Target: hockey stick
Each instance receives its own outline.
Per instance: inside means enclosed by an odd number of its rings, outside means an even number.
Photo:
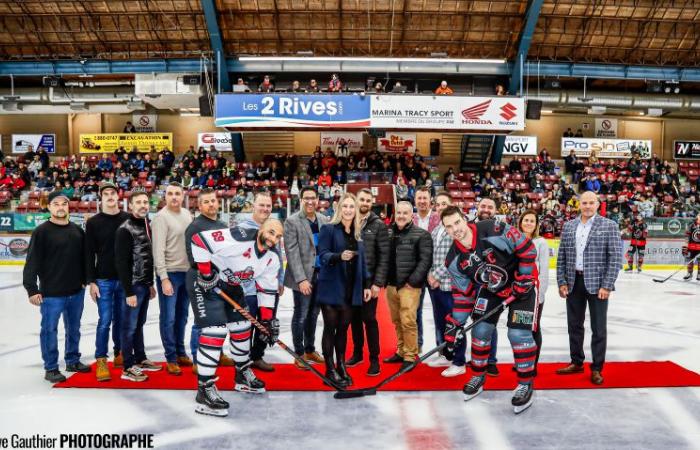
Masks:
[[[234,300],[218,287],[214,287],[213,291],[222,298],[255,327],[260,332],[269,337],[271,333],[251,315],[247,310],[243,308]],[[324,383],[332,387],[338,391],[344,390],[344,387],[339,386],[316,369],[280,340],[276,339],[274,343],[284,350],[309,370],[313,372],[317,376],[324,381]]]
[[[659,283],[663,283],[667,281],[681,271],[686,268],[688,264],[693,263],[694,265],[697,261],[698,257],[700,257],[700,253],[691,260],[686,263],[686,266],[681,268],[677,270],[667,277],[663,279],[655,279],[657,278],[651,279],[655,282]]]
[[[442,350],[448,345],[445,341],[416,360],[410,365],[396,372],[373,387],[361,389],[339,391],[334,394],[334,398],[339,399],[357,398],[371,395],[375,395],[378,389],[402,375],[412,370],[419,364],[427,359],[434,354]],[[503,308],[516,300],[516,297],[510,296],[493,309],[477,320],[472,322],[469,326],[460,328],[457,334],[463,338],[465,334],[478,324],[482,322],[498,312]]]

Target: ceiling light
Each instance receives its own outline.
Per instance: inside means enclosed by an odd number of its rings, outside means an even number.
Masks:
[[[388,63],[425,62],[438,62],[434,59],[430,58],[378,58],[356,57],[256,57],[242,56],[237,59],[242,62],[298,62],[302,61],[311,62],[365,62]],[[444,63],[462,63],[485,64],[505,64],[507,61],[503,59],[447,59],[439,62]]]

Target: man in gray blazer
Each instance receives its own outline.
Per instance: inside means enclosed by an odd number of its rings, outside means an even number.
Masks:
[[[293,290],[294,306],[292,322],[292,335],[295,352],[310,363],[324,363],[324,359],[315,350],[315,332],[320,309],[315,300],[316,294],[317,277],[320,265],[317,254],[318,236],[321,226],[327,223],[328,219],[316,211],[318,203],[318,194],[312,187],[303,187],[300,193],[301,203],[301,211],[291,215],[285,222],[284,231],[284,244],[287,261],[287,268],[284,279],[284,285]],[[295,361],[297,368],[306,369],[303,365]]]
[[[583,349],[585,312],[587,304],[590,310],[592,335],[592,349],[591,382],[597,385],[602,384],[603,378],[601,374],[605,358],[607,339],[607,311],[610,292],[614,290],[614,285],[622,265],[622,244],[618,224],[597,214],[599,199],[595,193],[588,191],[580,196],[580,217],[565,224],[562,232],[557,261],[557,280],[560,296],[567,299],[567,316],[571,363],[566,367],[556,371],[560,375],[582,373],[585,357]]]

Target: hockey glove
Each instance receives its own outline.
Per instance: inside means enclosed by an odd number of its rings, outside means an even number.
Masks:
[[[534,287],[534,280],[532,277],[523,275],[516,273],[515,276],[515,280],[512,285],[512,292],[516,297],[521,299],[527,297]]]
[[[206,292],[211,290],[218,285],[218,272],[212,271],[209,275],[205,275],[200,272],[197,273],[197,277],[196,281],[199,286]]]
[[[447,344],[446,348],[449,353],[454,353],[455,348],[459,345],[464,338],[464,333],[458,332],[462,329],[462,325],[449,313],[445,318],[446,322],[445,326],[444,339]]]
[[[260,323],[268,330],[269,334],[261,334],[262,339],[271,347],[273,347],[279,336],[280,330],[280,323],[278,319],[274,318],[269,320],[261,320]]]

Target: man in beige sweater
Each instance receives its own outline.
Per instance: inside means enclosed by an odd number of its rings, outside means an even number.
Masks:
[[[185,230],[192,221],[192,216],[188,210],[182,207],[184,196],[183,187],[174,181],[167,186],[165,196],[166,206],[157,213],[152,222],[152,243],[160,310],[160,333],[167,363],[167,372],[172,375],[181,375],[180,366],[191,366],[192,362],[185,352],[184,337],[190,306],[186,286],[186,272],[189,267],[185,245]]]

